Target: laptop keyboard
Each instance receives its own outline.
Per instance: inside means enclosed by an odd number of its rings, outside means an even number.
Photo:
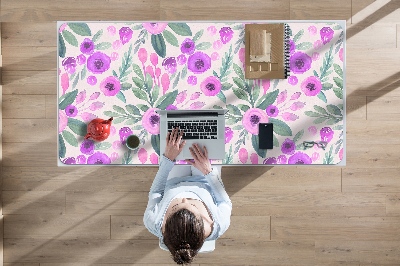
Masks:
[[[196,120],[174,121],[168,121],[168,132],[172,132],[172,129],[176,127],[184,131],[183,139],[217,139],[217,120],[209,119],[205,120]]]

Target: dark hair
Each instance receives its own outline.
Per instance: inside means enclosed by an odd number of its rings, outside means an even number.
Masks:
[[[184,264],[191,263],[204,243],[205,237],[204,225],[203,220],[198,218],[191,212],[184,208],[174,213],[167,218],[163,235],[165,245],[166,245],[171,253],[173,260],[178,264]]]

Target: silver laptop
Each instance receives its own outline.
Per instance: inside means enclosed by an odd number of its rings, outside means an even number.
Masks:
[[[226,109],[204,109],[200,110],[157,110],[156,112],[160,114],[160,153],[162,154],[165,150],[167,133],[176,127],[184,131],[183,139],[186,140],[186,145],[176,160],[192,159],[193,158],[189,150],[193,143],[197,143],[201,147],[206,146],[209,159],[224,159],[225,155],[225,117]]]

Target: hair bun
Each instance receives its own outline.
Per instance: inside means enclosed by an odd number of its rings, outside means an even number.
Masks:
[[[189,244],[185,244],[185,248],[179,248],[181,249],[176,250],[174,255],[173,257],[175,262],[177,262],[177,264],[181,264],[190,263],[193,261],[192,251],[190,248],[186,248],[186,247],[190,246]]]
[[[180,249],[191,249],[190,244],[185,242],[182,242],[180,246]]]

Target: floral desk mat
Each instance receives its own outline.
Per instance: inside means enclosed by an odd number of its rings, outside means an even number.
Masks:
[[[244,75],[244,23],[212,22],[169,23],[75,22],[60,23],[58,38],[58,140],[59,160],[64,164],[158,164],[160,155],[159,116],[154,110],[161,109],[196,109],[227,108],[225,134],[226,158],[215,163],[232,164],[337,164],[343,159],[344,141],[344,84],[343,79],[345,30],[337,22],[288,22],[290,29],[290,77],[285,80],[245,80]],[[100,143],[84,139],[88,122],[97,117],[106,119],[113,117],[110,137]],[[274,150],[258,150],[258,126],[259,122],[272,122],[274,126]],[[126,136],[137,134],[141,141],[139,150],[132,152],[125,147]],[[327,147],[323,149],[317,145],[305,149],[302,141],[328,142]]]

